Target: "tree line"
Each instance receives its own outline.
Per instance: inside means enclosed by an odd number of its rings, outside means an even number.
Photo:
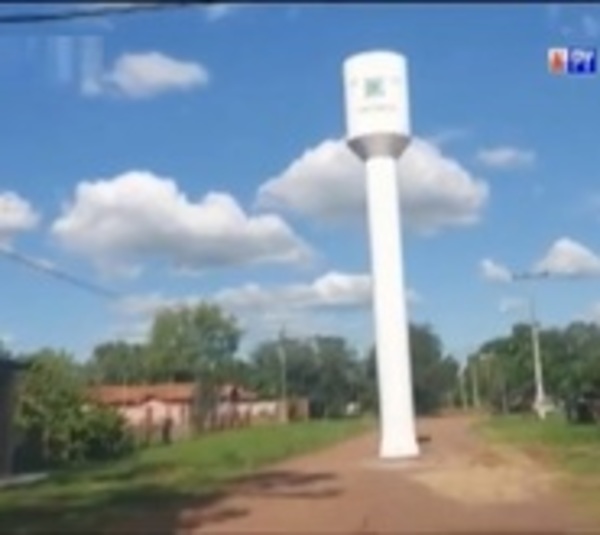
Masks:
[[[320,335],[305,337],[284,336],[262,341],[246,355],[240,355],[240,345],[244,334],[236,319],[217,306],[205,303],[200,305],[160,310],[155,316],[147,339],[142,343],[112,341],[98,345],[86,361],[78,362],[70,354],[54,349],[44,349],[28,354],[12,355],[4,349],[0,356],[17,358],[28,365],[21,382],[17,414],[21,463],[30,467],[60,466],[89,461],[113,458],[130,453],[136,447],[121,417],[113,410],[92,401],[87,394],[89,387],[108,384],[129,385],[171,382],[197,382],[205,392],[224,383],[233,383],[255,392],[264,399],[285,397],[309,399],[312,418],[332,418],[344,416],[349,403],[357,405],[365,412],[377,412],[376,347],[362,355],[344,337]],[[517,323],[508,334],[486,341],[466,361],[462,371],[456,359],[445,353],[441,339],[429,325],[410,325],[410,339],[415,407],[420,415],[432,414],[447,406],[473,405],[476,397],[482,406],[497,411],[531,410],[534,394],[531,326]],[[539,331],[547,394],[557,402],[583,390],[600,389],[600,328],[593,324],[577,322],[562,328],[550,328]]]
[[[520,323],[513,326],[510,333],[487,341],[467,360],[461,394],[471,405],[478,400],[480,404],[498,412],[530,410],[535,396],[534,371],[531,326]],[[539,331],[540,352],[543,365],[544,384],[547,397],[557,405],[563,404],[579,394],[590,392],[600,393],[600,328],[597,324],[578,321],[563,327],[546,328]]]
[[[284,336],[262,342],[246,355],[240,355],[239,348],[244,334],[236,318],[215,305],[204,303],[193,306],[164,309],[156,314],[146,340],[142,344],[116,340],[98,345],[86,361],[79,362],[66,352],[46,348],[32,353],[11,356],[29,364],[21,382],[17,415],[21,464],[38,467],[63,465],[115,457],[129,453],[135,447],[123,421],[115,411],[91,401],[86,393],[89,387],[109,384],[128,385],[174,382],[198,382],[200,391],[225,383],[233,383],[256,392],[261,398],[276,399],[284,394],[290,398],[309,399],[311,417],[334,418],[344,416],[349,403],[357,404],[365,412],[375,412],[377,407],[376,363],[375,347],[363,356],[343,337],[320,335],[305,337]],[[448,402],[456,388],[458,362],[444,354],[441,341],[433,329],[425,325],[410,325],[416,410],[422,414],[434,413]]]

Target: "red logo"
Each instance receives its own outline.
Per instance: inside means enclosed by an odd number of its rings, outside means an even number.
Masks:
[[[550,73],[555,74],[565,74],[568,70],[568,49],[564,48],[552,48],[548,50],[548,55],[547,59],[548,63],[548,69]]]

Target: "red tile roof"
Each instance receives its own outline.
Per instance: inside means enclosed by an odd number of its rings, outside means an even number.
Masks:
[[[89,389],[90,397],[101,403],[112,405],[136,405],[152,399],[173,403],[191,403],[195,395],[196,387],[195,383],[166,383],[150,385],[106,385]],[[257,398],[256,394],[237,386],[240,400],[252,400]],[[228,384],[221,386],[220,398],[229,398],[235,386]]]

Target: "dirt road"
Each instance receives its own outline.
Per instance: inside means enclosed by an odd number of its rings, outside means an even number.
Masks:
[[[470,432],[468,419],[452,417],[421,422],[420,434],[430,439],[422,445],[423,454],[419,460],[384,465],[376,460],[376,436],[362,437],[316,454],[278,465],[236,484],[221,501],[202,508],[191,507],[179,513],[177,533],[288,532],[316,533],[325,532],[366,533],[388,532],[401,533],[577,533],[594,531],[594,526],[575,515],[567,500],[556,492],[557,475],[550,473],[519,453],[489,446]]]

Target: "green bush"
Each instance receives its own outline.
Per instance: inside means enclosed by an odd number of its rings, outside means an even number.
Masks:
[[[89,405],[83,413],[83,423],[81,429],[81,435],[77,438],[81,441],[84,460],[106,460],[121,457],[132,452],[134,448],[134,438],[132,433],[127,429],[125,420],[113,409],[98,405]]]
[[[77,369],[67,355],[46,350],[28,357],[29,366],[21,381],[17,414],[18,436],[16,458],[16,465],[19,470],[38,470],[118,457],[129,453],[133,448],[133,441],[124,421],[115,410],[91,402],[86,396],[85,385],[77,373]]]

